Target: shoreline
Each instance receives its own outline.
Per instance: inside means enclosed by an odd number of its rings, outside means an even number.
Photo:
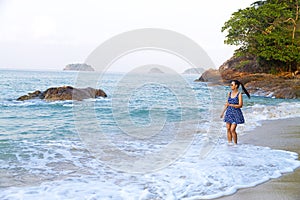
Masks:
[[[260,146],[265,146],[269,147],[273,149],[284,150],[298,153],[298,161],[300,158],[300,116],[295,118],[282,119],[274,120],[267,120],[261,121],[262,126],[256,127],[255,129],[245,133],[238,138],[239,143],[246,144],[250,144]],[[235,193],[231,195],[221,197],[215,199],[219,200],[235,200],[239,199],[248,200],[258,199],[267,200],[271,199],[274,200],[291,200],[300,199],[300,167],[291,172],[284,174],[278,178],[272,179],[268,181],[253,187],[248,188],[240,189]]]

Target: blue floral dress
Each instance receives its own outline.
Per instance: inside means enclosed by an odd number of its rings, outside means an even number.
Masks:
[[[244,123],[244,117],[240,108],[236,108],[229,106],[228,105],[224,119],[225,122],[232,124],[240,124]],[[238,100],[239,93],[233,98],[231,98],[231,91],[228,98],[228,103],[230,104],[234,104],[238,105],[239,103],[239,98]]]

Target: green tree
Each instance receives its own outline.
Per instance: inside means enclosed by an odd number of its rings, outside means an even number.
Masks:
[[[282,69],[280,70],[290,70],[288,71],[296,70],[300,62],[300,38],[299,29],[300,25],[299,18],[299,4],[300,0],[266,0],[255,2],[245,9],[241,9],[232,14],[231,18],[226,22],[222,28],[222,32],[227,31],[225,42],[226,44],[239,46],[234,55],[238,56],[251,55],[256,57],[266,65],[276,65]]]

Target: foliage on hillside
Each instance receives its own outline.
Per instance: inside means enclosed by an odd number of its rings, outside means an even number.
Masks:
[[[235,57],[250,57],[252,60],[255,59],[259,66],[260,70],[270,73],[270,72],[295,71],[300,67],[300,31],[299,8],[300,0],[262,0],[255,2],[245,9],[241,9],[233,13],[230,19],[226,22],[222,28],[222,32],[227,32],[225,43],[231,45],[236,45],[240,47],[235,52]]]

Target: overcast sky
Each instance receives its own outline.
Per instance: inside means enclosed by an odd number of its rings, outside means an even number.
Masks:
[[[224,62],[232,56],[233,52],[236,47],[230,46],[224,44],[225,34],[220,31],[225,21],[229,19],[231,14],[241,8],[245,8],[255,1],[253,0],[216,0],[212,1],[188,0],[77,0],[0,0],[0,68],[17,69],[27,69],[60,70],[66,65],[70,63],[82,63],[93,50],[103,42],[116,35],[131,30],[143,28],[157,28],[168,29],[183,34],[198,43],[208,54],[216,66],[220,66]]]

